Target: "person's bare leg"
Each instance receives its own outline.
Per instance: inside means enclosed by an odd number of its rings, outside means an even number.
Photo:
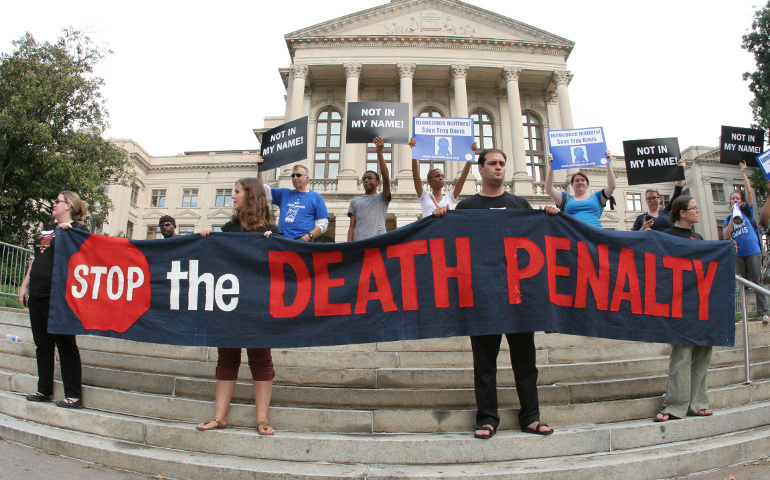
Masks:
[[[274,434],[274,429],[268,424],[268,414],[272,393],[273,383],[271,379],[267,381],[254,381],[254,393],[257,416],[258,432],[262,435],[270,435]]]
[[[214,418],[219,420],[223,426],[227,424],[226,419],[236,384],[236,380],[217,380],[216,384],[215,409]],[[215,429],[219,427],[216,421],[213,420],[208,422],[200,424],[197,426],[199,430],[206,430]]]

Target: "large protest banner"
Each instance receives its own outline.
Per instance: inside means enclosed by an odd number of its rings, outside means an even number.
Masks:
[[[471,148],[474,141],[474,121],[470,118],[424,117],[413,117],[413,135],[417,143],[412,152],[412,158],[420,160],[445,161],[475,161],[475,156]]]
[[[548,130],[548,136],[550,152],[554,158],[552,169],[582,168],[608,164],[608,160],[605,155],[607,148],[602,127],[580,129],[560,130]]]
[[[264,158],[264,162],[259,167],[258,171],[264,171],[306,159],[307,159],[307,141],[308,117],[306,116],[299,119],[294,120],[267,131],[262,135],[261,148],[261,154]]]
[[[743,161],[749,166],[758,166],[756,156],[762,153],[764,146],[764,134],[763,130],[737,127],[721,126],[721,133],[720,156],[720,163],[736,165]]]
[[[215,233],[206,238],[193,235],[160,240],[131,241],[72,230],[57,232],[49,332],[65,334],[93,334],[154,343],[232,347],[295,347],[377,342],[441,337],[550,330],[568,334],[653,342],[710,345],[734,344],[734,254],[732,242],[694,241],[655,232],[622,232],[596,229],[568,215],[548,216],[540,210],[453,210],[444,218],[430,217],[380,236],[361,241],[338,244],[308,244],[273,235],[269,239],[254,233]]]
[[[664,138],[623,141],[624,153],[629,185],[685,180],[684,168],[677,165],[677,161],[681,158],[678,139],[674,137]]]
[[[371,143],[374,138],[380,136],[386,143],[405,144],[409,143],[409,126],[410,112],[408,103],[378,102],[350,102],[347,109],[346,138],[346,143]]]

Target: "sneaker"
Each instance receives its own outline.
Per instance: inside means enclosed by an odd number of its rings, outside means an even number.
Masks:
[[[26,395],[25,397],[27,401],[38,402],[50,402],[51,400],[50,395],[45,395],[38,392],[34,392],[36,393]]]
[[[73,400],[66,398],[63,400],[54,402],[58,407],[80,409],[84,408],[84,404],[82,403],[82,399]]]

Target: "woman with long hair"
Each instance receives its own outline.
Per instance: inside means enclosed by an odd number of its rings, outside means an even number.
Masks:
[[[430,191],[425,190],[420,175],[419,160],[412,158],[412,171],[414,184],[417,196],[421,204],[422,216],[424,218],[432,215],[434,210],[438,208],[445,207],[452,209],[457,200],[461,192],[473,162],[465,162],[465,165],[453,189],[445,194],[442,192],[445,185],[444,172],[438,168],[432,169],[428,171],[426,180]],[[417,144],[415,138],[411,138],[409,144],[413,149]],[[474,142],[470,148],[474,153],[477,149],[477,144]]]
[[[221,232],[254,232],[268,237],[273,233],[280,233],[278,227],[270,222],[270,209],[262,182],[256,178],[251,177],[239,179],[236,183],[232,197],[233,213],[229,222],[221,227]],[[216,372],[215,412],[212,419],[197,425],[197,429],[202,431],[227,428],[226,418],[234,391],[241,362],[241,348],[218,348],[218,358]],[[260,435],[274,435],[274,430],[268,421],[268,413],[272,392],[274,372],[270,348],[247,348],[248,363],[252,374],[256,410],[257,430]],[[207,237],[213,232],[209,229],[205,229],[200,232],[200,236]]]
[[[660,413],[653,420],[657,422],[663,422],[673,419],[680,419],[687,415],[698,416],[709,416],[713,413],[708,409],[707,374],[712,355],[712,347],[699,345],[672,345],[667,383],[666,396]],[[672,203],[669,221],[676,225],[662,232],[684,238],[699,240],[703,240],[702,236],[692,230],[692,226],[699,221],[699,214],[700,210],[697,206],[696,200],[689,196],[680,196]]]
[[[20,287],[19,300],[22,305],[28,305],[32,332],[35,345],[38,371],[38,391],[25,397],[28,401],[39,402],[50,402],[53,394],[55,349],[58,349],[65,399],[54,402],[57,406],[65,408],[83,408],[82,395],[82,377],[81,360],[75,335],[48,334],[49,307],[52,283],[55,237],[60,229],[74,228],[89,231],[87,227],[81,223],[87,214],[87,204],[82,201],[77,193],[70,191],[61,191],[53,202],[52,215],[54,222],[48,225],[39,232],[34,241],[35,256]]]

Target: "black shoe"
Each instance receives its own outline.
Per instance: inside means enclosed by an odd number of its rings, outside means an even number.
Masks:
[[[35,394],[29,394],[25,397],[27,401],[38,402],[50,402],[51,400],[50,395],[45,395],[38,392],[33,393]]]
[[[63,400],[53,402],[58,406],[58,407],[80,409],[84,408],[84,404],[82,402],[82,398],[74,401],[69,399],[65,399]]]

